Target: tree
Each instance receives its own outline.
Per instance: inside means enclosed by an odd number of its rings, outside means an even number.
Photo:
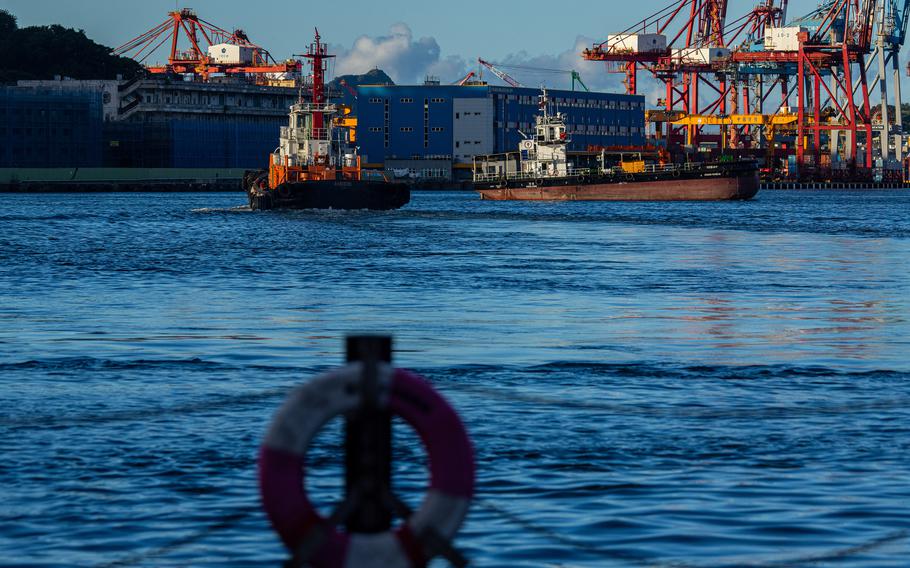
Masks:
[[[0,52],[3,56],[0,60],[0,82],[14,82],[21,79],[51,79],[58,75],[78,79],[114,79],[118,74],[130,79],[143,72],[142,66],[131,59],[112,55],[109,47],[98,44],[86,37],[84,31],[67,28],[57,25],[17,28],[15,17],[5,11],[0,11]]]

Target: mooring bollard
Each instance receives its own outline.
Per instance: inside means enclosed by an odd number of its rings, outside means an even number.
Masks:
[[[379,408],[378,362],[391,363],[392,338],[388,336],[372,336],[365,335],[346,337],[346,358],[348,363],[363,363],[363,377],[361,383],[363,402],[360,412],[348,417],[345,424],[345,496],[355,504],[344,522],[348,532],[376,533],[388,530],[392,524],[391,481],[392,416],[390,412]]]

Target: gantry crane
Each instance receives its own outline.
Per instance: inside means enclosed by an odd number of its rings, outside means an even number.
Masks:
[[[640,71],[645,70],[665,85],[665,96],[662,100],[666,112],[682,111],[688,114],[727,114],[730,97],[725,61],[729,58],[726,17],[727,13],[727,0],[675,0],[663,9],[584,51],[582,57],[587,60],[607,62],[610,70],[624,74],[627,93],[637,95]],[[667,139],[682,144],[684,139],[694,139],[693,133],[680,129],[667,122]],[[710,94],[705,97],[702,87]]]
[[[888,79],[889,70],[892,76],[892,82],[894,106],[894,129],[893,127],[895,156],[898,160],[902,159],[903,135],[903,123],[901,113],[902,102],[900,81],[899,54],[906,40],[908,17],[910,13],[910,0],[881,0],[876,12],[877,26],[874,51],[868,63],[869,68],[877,61],[877,72],[872,80],[871,88],[878,86],[881,98],[881,130],[879,139],[881,157],[886,161],[891,159],[892,128],[890,119]]]
[[[152,74],[164,74],[169,73],[197,75],[205,80],[214,73],[262,76],[268,73],[300,73],[302,66],[300,61],[290,60],[280,63],[276,62],[266,49],[252,42],[243,30],[228,31],[202,19],[190,8],[168,13],[168,19],[141,35],[114,49],[114,54],[133,58],[140,63],[144,63],[154,53],[167,42],[170,46],[166,65],[149,65],[145,68]],[[181,50],[181,44],[189,45]],[[185,42],[180,40],[185,35]]]
[[[669,6],[584,51],[583,59],[606,62],[608,69],[624,73],[628,93],[637,93],[639,71],[643,70],[665,84],[666,95],[659,103],[663,110],[658,128],[665,126],[669,146],[698,145],[705,124],[720,129],[719,142],[729,141],[731,148],[746,148],[762,141],[762,136],[746,139],[749,128],[766,131],[774,121],[679,120],[678,116],[703,116],[726,117],[743,114],[771,116],[763,110],[777,92],[781,101],[772,108],[772,114],[787,113],[795,106],[796,154],[804,173],[815,175],[821,161],[822,135],[826,135],[832,153],[838,152],[842,144],[847,161],[855,160],[860,136],[865,138],[865,155],[859,167],[872,167],[872,121],[865,61],[871,51],[877,0],[827,0],[806,18],[787,22],[787,0],[763,0],[745,15],[728,21],[726,0],[674,0]],[[898,41],[907,12],[894,8],[881,13],[893,15],[895,22],[892,45]],[[775,37],[788,39],[774,46]],[[895,3],[908,0],[880,0]]]

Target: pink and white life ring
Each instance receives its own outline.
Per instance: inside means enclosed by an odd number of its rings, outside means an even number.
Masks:
[[[305,492],[305,455],[307,448],[320,429],[333,418],[356,410],[362,403],[362,363],[353,363],[334,371],[324,374],[293,390],[274,418],[261,448],[259,459],[259,483],[264,508],[274,528],[288,549],[295,552],[314,530],[321,530],[319,544],[307,562],[317,568],[382,566],[392,568],[407,568],[424,565],[427,560],[422,538],[430,532],[450,542],[465,519],[474,490],[474,463],[473,450],[463,424],[451,406],[422,377],[384,364],[379,365],[380,406],[400,417],[416,430],[429,457],[430,485],[421,504],[411,517],[397,528],[380,534],[347,534],[332,526],[316,511]]]

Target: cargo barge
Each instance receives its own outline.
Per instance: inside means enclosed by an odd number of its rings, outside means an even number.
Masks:
[[[410,192],[406,184],[390,182],[381,176],[369,177],[361,170],[360,157],[345,135],[344,111],[337,106],[327,102],[324,82],[325,60],[331,57],[317,30],[315,39],[305,56],[312,66],[312,102],[299,101],[290,107],[288,126],[281,128],[278,148],[271,154],[267,171],[249,172],[244,176],[244,184],[251,210],[285,209],[360,209],[383,210],[398,209],[410,201]]]
[[[607,164],[606,152],[601,152],[597,163],[590,167],[578,167],[568,162],[566,149],[569,141],[564,115],[558,112],[550,114],[547,94],[545,89],[539,98],[540,113],[536,119],[535,134],[520,141],[518,152],[475,157],[473,170],[475,189],[483,199],[493,200],[618,201],[706,201],[751,199],[759,191],[759,167],[756,161],[750,160],[671,164],[646,164],[639,154],[630,153],[623,157],[618,165]]]

